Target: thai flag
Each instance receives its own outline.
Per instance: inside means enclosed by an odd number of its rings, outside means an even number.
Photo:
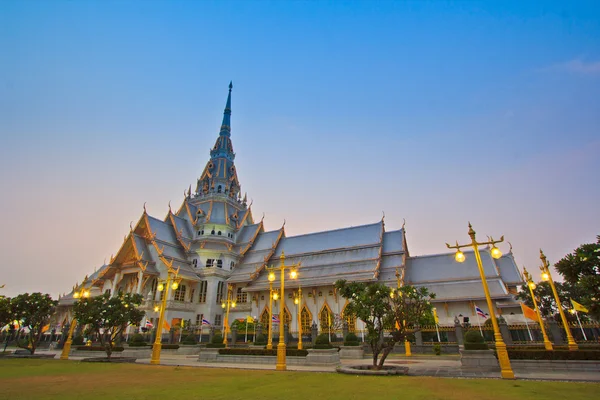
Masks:
[[[272,315],[272,323],[280,323],[279,316],[277,315]]]
[[[202,319],[202,325],[211,325],[209,321],[205,319]]]
[[[153,328],[153,325],[151,321],[147,319],[145,325],[146,328],[151,328],[149,329]]]
[[[475,306],[475,310],[477,315],[483,317],[484,319],[488,317],[486,315],[479,307]]]

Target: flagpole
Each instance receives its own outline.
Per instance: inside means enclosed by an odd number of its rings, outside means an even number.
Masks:
[[[530,338],[530,342],[531,340],[533,343],[533,339],[532,334],[528,325],[528,322],[526,317],[524,317],[524,318],[526,325],[527,330]]]
[[[329,339],[330,344],[331,342],[331,317],[329,313],[328,314],[328,323]]]
[[[438,325],[436,322],[435,327],[436,325],[436,330],[438,341],[438,343],[441,343],[440,335],[438,327]]]
[[[481,336],[485,338],[485,336],[483,334],[481,326],[480,321],[481,316],[477,312],[477,308],[475,304],[474,303],[475,311],[476,316],[477,314],[478,324]]]
[[[587,341],[587,337],[581,323],[580,319],[578,315],[578,311],[576,310],[575,309],[575,314],[576,316],[581,330],[585,341]]]
[[[199,343],[203,342],[202,341],[203,329],[203,325],[201,320],[200,330],[200,334]]]
[[[248,327],[248,321],[246,317],[246,322],[245,326],[246,324],[245,339],[245,343],[247,343]]]
[[[363,326],[362,327],[361,333],[362,339],[363,344],[365,340],[364,339],[364,335],[365,325],[364,321],[361,320]]]

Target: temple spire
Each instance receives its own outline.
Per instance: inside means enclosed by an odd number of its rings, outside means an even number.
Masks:
[[[224,112],[222,124],[220,132],[220,136],[225,135],[230,137],[231,131],[231,93],[233,86],[231,80],[229,86],[229,91],[227,100]]]

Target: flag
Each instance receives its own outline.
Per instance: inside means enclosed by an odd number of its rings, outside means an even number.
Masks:
[[[571,302],[574,310],[577,311],[587,313],[589,312],[587,308],[579,303],[578,303],[572,299],[571,298]]]
[[[163,321],[163,329],[168,330],[166,331],[170,331],[171,328],[170,323],[169,325],[167,321]]]
[[[435,323],[435,324],[439,325],[439,319],[438,317],[436,308],[433,308],[433,315]]]
[[[272,316],[272,323],[280,323],[279,316],[275,314],[273,315]]]
[[[476,306],[475,305],[475,310],[477,315],[483,317],[483,318],[487,318],[486,314],[483,311],[483,310]]]
[[[50,329],[50,325],[48,324],[44,326],[43,325],[41,332],[43,333],[49,330]]]
[[[153,328],[153,323],[148,319],[147,318],[145,325],[146,328],[151,329]]]
[[[254,318],[250,316],[247,316],[246,320],[248,323],[252,323],[254,322]]]
[[[538,316],[534,309],[531,308],[527,306],[523,303],[521,303],[521,306],[524,317],[532,320],[536,322],[540,322],[538,318]]]
[[[210,327],[211,323],[206,319],[202,319],[202,325],[209,325]]]

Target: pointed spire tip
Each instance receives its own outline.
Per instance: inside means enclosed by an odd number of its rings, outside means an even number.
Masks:
[[[232,81],[230,81],[229,88],[230,92],[232,90],[233,86]]]

